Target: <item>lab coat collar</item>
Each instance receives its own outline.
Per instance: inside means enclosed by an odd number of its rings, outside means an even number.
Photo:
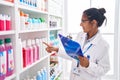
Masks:
[[[102,36],[101,37],[100,31],[98,31],[94,38],[95,39],[90,40],[90,43],[94,45],[98,43]],[[85,37],[86,40],[87,36],[87,34],[86,32],[84,37]]]

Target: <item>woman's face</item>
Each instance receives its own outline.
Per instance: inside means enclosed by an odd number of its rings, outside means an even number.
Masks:
[[[80,26],[82,26],[84,32],[87,33],[88,33],[93,30],[93,26],[92,21],[88,20],[87,16],[83,14],[82,17],[81,21]]]

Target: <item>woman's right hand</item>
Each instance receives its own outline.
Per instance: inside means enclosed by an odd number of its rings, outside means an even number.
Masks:
[[[59,48],[55,47],[50,45],[45,42],[42,43],[45,44],[47,46],[46,49],[47,52],[50,53],[53,51],[59,52],[58,51]]]

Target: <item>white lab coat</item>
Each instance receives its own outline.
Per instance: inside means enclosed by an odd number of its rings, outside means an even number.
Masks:
[[[66,54],[65,55],[64,50],[59,50],[59,51],[58,55],[62,57],[67,59],[72,60],[72,64],[71,73],[70,80],[101,80],[101,76],[105,75],[105,72],[106,74],[109,70],[110,69],[109,56],[108,51],[109,53],[109,47],[108,43],[104,40],[99,31],[98,32],[91,41],[86,44],[86,35],[87,37],[86,33],[85,33],[82,32],[78,33],[76,40],[79,44],[80,42],[81,47],[83,51],[83,52],[87,49],[90,44],[92,44],[92,45],[87,51],[84,55],[85,56],[89,55],[90,56],[89,63],[89,67],[85,68],[86,67],[81,67],[80,64],[78,68],[77,66],[77,61],[73,59]],[[78,72],[79,70],[79,74],[74,74],[74,70],[72,69],[76,69],[76,67]]]

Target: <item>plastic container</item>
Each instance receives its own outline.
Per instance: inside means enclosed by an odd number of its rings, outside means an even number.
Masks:
[[[11,30],[11,17],[8,15],[6,15],[6,30]]]
[[[6,73],[6,52],[4,44],[4,42],[1,38],[0,40],[0,80],[4,80]]]
[[[47,71],[45,67],[43,68],[44,76],[44,80],[47,80]]]
[[[0,31],[4,31],[5,29],[5,19],[3,14],[0,14]]]
[[[32,40],[33,53],[33,62],[36,62],[37,60],[37,52],[38,54],[37,50],[37,46],[35,44],[35,40]]]
[[[45,80],[45,74],[42,68],[41,70],[42,80]]]
[[[31,65],[33,62],[33,48],[31,43],[31,39],[28,39],[27,42],[28,53],[27,58],[28,56],[28,64],[26,65]]]
[[[29,49],[26,45],[26,40],[25,40],[23,41],[22,42],[22,53],[23,57],[22,55],[23,59],[23,68],[27,67],[30,63],[29,62]]]
[[[42,80],[42,76],[40,71],[37,72],[36,80]]]
[[[15,67],[14,64],[14,57],[13,48],[11,40],[11,38],[5,38],[5,48],[7,52],[7,60],[6,58],[7,64],[7,72],[6,76],[9,76],[13,74],[14,72]]]
[[[36,57],[38,61],[40,58],[40,52],[41,54],[40,50],[40,46],[39,39],[35,39],[35,43],[37,50],[37,57]]]

